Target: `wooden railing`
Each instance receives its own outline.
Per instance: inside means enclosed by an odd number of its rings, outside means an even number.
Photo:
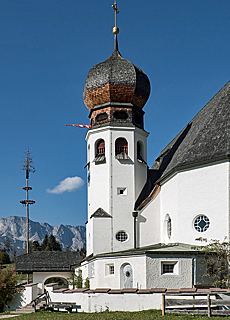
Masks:
[[[162,317],[167,313],[172,313],[203,314],[207,314],[209,318],[213,315],[230,315],[230,297],[226,296],[226,299],[221,299],[218,292],[214,292],[210,293],[188,293],[168,294],[166,293],[162,294]]]
[[[40,302],[44,301],[46,306],[48,305],[48,296],[46,290],[45,293],[44,293],[40,295],[32,301],[32,304],[34,308],[35,313],[36,311],[36,307]]]

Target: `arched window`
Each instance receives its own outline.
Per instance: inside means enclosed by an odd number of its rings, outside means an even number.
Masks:
[[[167,220],[167,230],[168,238],[171,238],[172,230],[172,224],[170,216],[169,216]]]
[[[98,140],[98,141],[96,145],[96,157],[100,155],[104,155],[105,153],[105,141],[102,139]]]
[[[165,218],[165,234],[166,238],[165,239],[166,243],[171,239],[172,233],[172,222],[171,218],[169,214],[167,214]]]
[[[95,160],[94,158],[93,162],[98,163],[105,162],[105,141],[103,139],[99,139],[95,144]]]
[[[140,141],[138,141],[137,144],[137,159],[142,159],[142,145]]]
[[[143,145],[141,141],[138,141],[137,144],[137,160],[142,163],[146,164],[145,160],[142,158],[144,158],[144,154]]]
[[[126,139],[124,138],[118,138],[115,143],[115,155],[122,154],[122,153],[127,154],[128,154],[128,143]]]

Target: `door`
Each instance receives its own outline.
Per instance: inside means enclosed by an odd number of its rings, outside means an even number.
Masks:
[[[130,264],[128,264],[124,266],[123,271],[123,287],[126,288],[133,288],[133,273],[132,268]]]

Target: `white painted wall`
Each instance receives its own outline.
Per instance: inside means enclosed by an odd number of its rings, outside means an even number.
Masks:
[[[149,203],[143,210],[139,212],[137,221],[138,238],[137,236],[138,242],[137,240],[138,244],[139,247],[148,246],[156,243],[160,243],[161,241],[161,227],[160,229],[161,221],[161,216],[160,212],[161,208],[161,204],[160,200],[161,196],[160,192],[155,196],[154,200]]]
[[[195,269],[194,268],[194,263],[192,257],[185,257],[187,256],[182,257],[174,255],[173,256],[165,255],[160,255],[159,258],[153,257],[148,256],[146,261],[147,267],[147,288],[165,288],[169,289],[186,288],[192,288],[194,284],[193,282]],[[175,268],[176,270],[174,274],[162,274],[162,263],[173,263],[177,264]]]
[[[164,222],[166,214],[169,214],[172,220],[172,236],[169,242],[179,242],[193,244],[199,244],[195,239],[199,237],[203,237],[209,239],[216,239],[223,240],[225,236],[229,236],[229,162],[219,163],[178,173],[164,184],[161,186],[161,241],[165,242]],[[201,214],[206,215],[210,221],[210,226],[206,232],[199,232],[194,229],[194,219]]]
[[[111,230],[112,218],[108,217],[94,217],[96,218],[92,218],[93,232],[92,232],[94,247],[94,255],[101,253],[103,253],[110,252],[111,248]]]
[[[140,294],[132,293],[116,294],[98,293],[94,293],[90,294],[77,292],[73,293],[55,293],[49,290],[49,297],[52,302],[75,302],[76,304],[81,306],[80,312],[90,312],[113,311],[138,311],[152,309],[161,309],[162,296],[160,293],[148,294]]]
[[[83,278],[88,277],[90,280],[90,289],[103,288],[108,288],[119,289],[123,288],[122,284],[122,280],[121,269],[124,264],[129,264],[132,266],[133,274],[133,287],[141,289],[146,288],[146,257],[143,255],[137,255],[139,256],[116,257],[95,258],[93,261],[88,262],[84,262],[82,269]],[[108,274],[107,270],[109,265],[114,265],[114,274],[112,275]],[[87,270],[93,270],[93,274],[91,271],[87,273]],[[91,267],[88,266],[91,264]]]
[[[119,251],[133,248],[133,220],[132,213],[134,209],[134,204],[146,181],[147,175],[147,165],[137,161],[137,141],[141,141],[143,148],[143,156],[146,161],[147,155],[147,139],[148,133],[141,129],[133,127],[115,127],[110,126],[106,127],[88,130],[86,138],[87,142],[88,157],[90,176],[90,183],[88,183],[88,213],[87,236],[87,255],[104,252],[105,248],[100,246],[102,242],[95,239],[101,236],[101,232],[98,232],[98,227],[95,231],[91,216],[98,208],[102,208],[114,218],[111,220],[110,235],[110,247],[108,247],[108,252]],[[128,160],[119,160],[115,158],[115,142],[117,138],[125,138],[128,143]],[[105,155],[106,159],[105,163],[96,163],[92,161],[95,159],[95,148],[96,142],[102,138],[105,142]],[[127,241],[121,243],[115,239],[117,231],[125,231],[128,235]],[[126,188],[127,193],[122,195],[118,193],[118,188]]]

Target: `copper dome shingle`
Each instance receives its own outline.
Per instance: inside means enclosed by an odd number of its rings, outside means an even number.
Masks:
[[[150,94],[150,83],[146,74],[140,69],[127,60],[122,57],[118,50],[114,50],[111,56],[105,61],[94,66],[88,73],[84,87],[83,96],[85,104],[89,110],[98,105],[109,102],[122,102],[131,103],[138,107],[143,108]]]

